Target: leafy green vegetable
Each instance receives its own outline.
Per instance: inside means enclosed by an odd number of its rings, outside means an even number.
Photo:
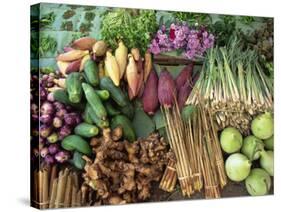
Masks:
[[[141,137],[143,138],[147,137],[150,133],[154,132],[155,128],[155,125],[153,121],[141,108],[137,107],[136,109],[135,107],[135,115],[133,121],[133,125],[135,132],[137,136],[137,137]]]
[[[153,119],[153,120],[155,124],[157,130],[161,128],[164,128],[165,126],[165,121],[162,113],[160,109],[154,114]]]
[[[175,20],[182,22],[182,21],[187,22],[189,25],[198,26],[196,25],[200,26],[205,25],[209,23],[210,23],[210,16],[207,14],[200,13],[186,12],[173,12],[173,16],[177,19]]]
[[[113,48],[117,48],[118,40],[122,39],[125,44],[128,48],[135,48],[133,47],[139,48],[142,53],[144,53],[149,45],[152,34],[157,31],[156,13],[152,10],[143,10],[135,11],[137,10],[120,9],[116,9],[105,14],[103,20],[101,32],[103,39]]]

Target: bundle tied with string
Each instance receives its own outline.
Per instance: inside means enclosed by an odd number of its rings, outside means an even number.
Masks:
[[[189,197],[197,191],[201,191],[204,186],[206,198],[216,198],[220,197],[220,189],[226,185],[227,181],[224,169],[224,164],[221,150],[219,144],[217,134],[217,129],[213,121],[210,111],[203,106],[205,104],[200,100],[198,103],[197,107],[190,106],[184,108],[180,111],[177,100],[175,85],[171,75],[164,69],[160,74],[158,92],[159,101],[161,105],[161,110],[164,116],[166,131],[170,146],[175,155],[176,160],[177,161],[170,166],[176,168],[176,174],[168,166],[160,184],[160,188],[171,192],[174,181],[174,177],[177,176],[181,189],[183,195]],[[165,182],[167,186],[163,186],[162,182]],[[170,176],[168,179],[168,173]]]
[[[186,101],[186,105],[198,105],[198,99],[197,90],[204,99],[205,107],[210,108],[212,114],[218,125],[218,129],[221,130],[228,126],[233,126],[246,136],[250,133],[250,124],[253,117],[262,112],[269,111],[273,111],[273,80],[264,73],[258,61],[258,57],[255,51],[241,48],[238,40],[235,38],[225,47],[217,47],[209,50],[199,78],[195,85],[195,87]]]

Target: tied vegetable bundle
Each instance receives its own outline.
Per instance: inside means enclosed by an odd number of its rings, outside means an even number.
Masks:
[[[258,61],[257,54],[251,50],[242,51],[238,39],[234,39],[228,46],[219,48],[219,47],[214,48],[209,51],[200,76],[191,94],[186,102],[187,105],[192,104],[197,104],[198,102],[197,93],[203,95],[206,103],[206,107],[210,107],[217,122],[220,130],[228,126],[232,126],[237,128],[244,134],[249,134],[250,124],[252,117],[261,112],[273,110],[273,81],[263,71]]]

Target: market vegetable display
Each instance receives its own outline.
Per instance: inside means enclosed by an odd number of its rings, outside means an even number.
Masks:
[[[63,21],[61,27],[72,37],[59,37],[53,41],[46,39],[43,43],[45,49],[41,55],[51,57],[42,59],[40,66],[32,69],[31,80],[31,139],[32,171],[35,184],[32,193],[33,204],[41,208],[52,208],[131,203],[194,198],[217,198],[234,195],[233,188],[238,188],[242,195],[260,196],[273,193],[274,161],[274,130],[273,47],[273,27],[264,18],[216,15],[148,10],[88,7],[83,10],[76,10],[74,6],[62,12]],[[42,16],[43,28],[54,27],[53,23],[59,23],[58,17],[51,14]],[[241,23],[253,27],[253,22],[263,31],[253,30],[241,30]],[[54,66],[43,66],[51,59]],[[80,18],[87,20],[75,25]],[[68,31],[71,24],[73,32]],[[254,40],[250,42],[251,34]]]

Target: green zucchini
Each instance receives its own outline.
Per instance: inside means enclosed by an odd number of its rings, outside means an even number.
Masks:
[[[90,85],[95,86],[99,85],[99,73],[97,64],[92,60],[87,60],[84,66],[84,71],[86,78]]]
[[[85,105],[81,103],[73,103],[69,101],[71,100],[69,100],[67,92],[63,89],[58,89],[53,92],[54,98],[57,101],[62,103],[66,105],[72,106],[72,107],[77,109],[82,110],[85,108]]]
[[[105,103],[104,101],[104,105],[107,111],[108,115],[113,116],[120,114],[120,111],[115,108],[111,103],[110,101],[106,101]]]
[[[102,77],[100,81],[100,88],[106,90],[108,90],[112,99],[120,106],[122,107],[126,106],[129,101],[129,100],[125,94],[122,91],[120,87],[115,86],[111,79],[108,77]]]
[[[122,115],[118,115],[114,117],[111,122],[111,128],[113,129],[119,126],[121,126],[123,131],[123,135],[124,139],[129,140],[127,141],[134,142],[136,140],[136,136],[132,123],[126,116]]]
[[[73,151],[75,150],[79,152],[87,155],[91,155],[91,148],[87,141],[86,141],[81,137],[77,135],[70,135],[66,137],[65,137],[61,143],[62,148],[69,151]]]
[[[103,120],[106,120],[107,114],[105,107],[104,107],[100,98],[93,87],[86,83],[82,83],[82,87],[84,91],[86,98],[91,107],[98,117]]]
[[[96,114],[93,110],[91,106],[88,104],[90,103],[86,104],[85,112],[87,112],[93,123],[97,125],[98,127],[103,128],[109,127],[109,122],[106,118],[106,120],[101,120]]]
[[[95,136],[99,133],[99,129],[94,125],[93,125],[86,123],[81,123],[75,127],[74,131],[76,135],[79,135],[83,137],[90,138]]]
[[[90,106],[87,107],[88,104],[87,104],[84,111],[82,115],[82,117],[84,121],[85,122],[89,124],[93,124],[93,121],[90,114]]]
[[[96,90],[97,95],[99,96],[102,101],[108,100],[110,96],[110,93],[106,90]]]
[[[69,74],[66,79],[66,85],[67,91],[69,98],[70,102],[75,103],[79,103],[81,101],[82,95],[81,77],[80,73],[75,72],[70,74]]]

